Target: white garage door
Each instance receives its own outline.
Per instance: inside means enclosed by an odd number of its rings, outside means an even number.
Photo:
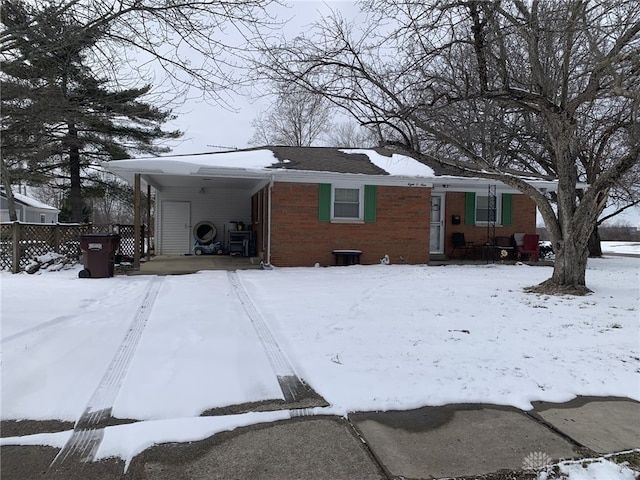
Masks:
[[[162,201],[162,244],[162,254],[169,255],[190,253],[191,249],[190,202]]]

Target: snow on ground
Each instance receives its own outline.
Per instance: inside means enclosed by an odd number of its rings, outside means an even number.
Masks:
[[[624,464],[618,464],[606,458],[591,460],[566,461],[549,467],[544,468],[537,478],[540,480],[554,480],[558,479],[575,480],[637,480],[638,476],[638,472],[634,471]]]
[[[484,402],[530,409],[533,400],[564,402],[578,395],[616,395],[640,400],[638,326],[638,270],[640,259],[621,258],[591,260],[587,280],[596,293],[586,297],[550,297],[522,293],[523,287],[541,282],[551,275],[551,267],[499,265],[433,267],[385,265],[336,269],[297,268],[242,272],[241,278],[269,324],[278,334],[283,347],[295,360],[302,376],[339,411],[404,409],[460,402]]]
[[[610,256],[588,261],[587,284],[595,293],[584,297],[554,297],[525,294],[521,289],[550,277],[551,267],[518,265],[430,266],[379,265],[338,268],[297,268],[239,271],[239,278],[299,375],[332,405],[323,412],[345,414],[350,411],[398,409],[463,402],[497,403],[529,410],[533,400],[564,402],[578,395],[613,395],[640,400],[639,295],[640,258]],[[226,272],[212,271],[191,275],[163,277],[158,296],[113,402],[113,416],[147,421],[107,428],[98,456],[120,455],[127,460],[154,442],[196,440],[237,426],[274,420],[289,412],[230,415],[219,421],[196,416],[205,409],[282,397],[275,376],[251,323],[229,283]],[[93,279],[77,279],[79,268],[33,275],[1,273],[2,419],[79,419],[138,313],[148,287],[156,277],[140,276]],[[32,442],[58,445],[69,432],[1,440],[3,444]]]
[[[604,254],[605,253],[630,254],[640,255],[640,242],[627,242],[605,241],[600,243]]]

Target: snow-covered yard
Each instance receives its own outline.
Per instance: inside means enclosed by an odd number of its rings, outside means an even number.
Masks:
[[[526,294],[521,289],[550,277],[551,267],[518,265],[430,266],[379,265],[338,268],[295,268],[237,272],[242,284],[296,373],[331,404],[317,413],[345,414],[351,411],[402,409],[462,402],[496,403],[529,409],[534,400],[564,402],[578,395],[612,395],[640,400],[640,258],[610,256],[589,261],[587,281],[594,294],[583,297],[555,297]],[[41,419],[78,420],[106,377],[112,416],[146,421],[107,428],[98,456],[120,455],[128,459],[155,442],[194,440],[235,426],[287,418],[287,412],[266,412],[208,418],[197,416],[206,409],[283,397],[262,342],[224,271],[165,277],[123,276],[107,279],[78,279],[78,268],[34,275],[1,273],[2,303],[2,420]],[[125,336],[129,339],[133,328],[141,328],[134,347],[117,365],[121,373],[108,372]],[[160,289],[144,322],[140,319],[141,305],[151,286]],[[63,445],[70,432],[35,437],[24,441]]]

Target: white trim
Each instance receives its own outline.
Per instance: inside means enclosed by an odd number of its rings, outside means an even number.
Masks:
[[[439,221],[440,233],[438,242],[440,246],[440,250],[431,250],[431,238],[429,238],[429,246],[428,246],[430,254],[439,255],[445,254],[445,243],[446,217],[446,192],[431,192],[431,199],[435,196],[440,197],[440,219]],[[431,234],[431,229],[435,222],[430,218],[430,236]],[[430,204],[430,216],[431,214],[433,204]]]
[[[492,180],[475,177],[449,177],[443,176],[432,179],[432,183],[434,191],[441,192],[472,192],[486,190],[488,185],[495,185],[498,191],[502,193],[522,194],[521,191],[496,180]],[[521,178],[527,183],[542,192],[547,192],[556,191],[558,187],[558,183],[553,181],[539,180],[535,179]]]
[[[336,184],[331,184],[331,222],[340,223],[364,223],[364,185],[361,184],[357,186],[338,183]],[[335,207],[335,189],[341,189],[358,190],[359,194],[358,203],[358,217],[336,217],[334,209]]]
[[[410,177],[358,174],[339,173],[329,172],[310,172],[289,170],[291,171],[278,171],[274,175],[276,181],[286,183],[308,183],[312,184],[321,183],[342,184],[347,188],[366,184],[380,186],[400,186],[422,188],[433,188],[433,179],[425,179],[414,177]]]

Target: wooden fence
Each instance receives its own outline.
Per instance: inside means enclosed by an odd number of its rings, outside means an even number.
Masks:
[[[121,236],[119,245],[116,255],[133,258],[135,246],[133,225],[54,224],[33,224],[17,222],[0,224],[0,270],[8,270],[14,273],[20,272],[33,260],[40,256],[53,252],[63,255],[72,260],[80,260],[82,253],[80,247],[80,238],[82,234],[97,233],[117,233]],[[145,226],[143,224],[140,234],[142,239],[144,239]],[[144,246],[144,241],[139,243]]]

